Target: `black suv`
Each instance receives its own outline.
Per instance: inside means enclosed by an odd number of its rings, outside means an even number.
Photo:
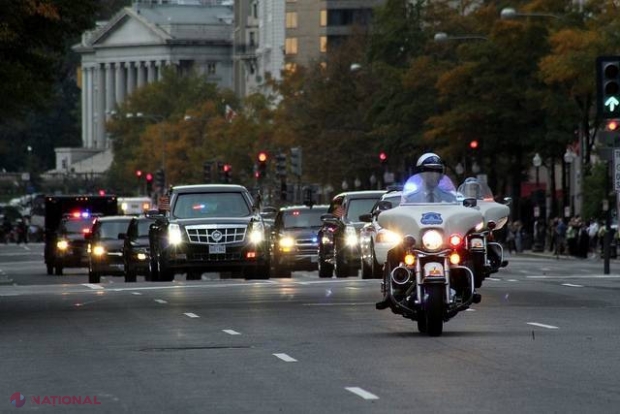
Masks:
[[[51,275],[53,270],[56,275],[63,275],[63,268],[71,268],[88,267],[89,261],[87,250],[88,243],[87,239],[90,235],[91,230],[94,218],[90,213],[84,212],[77,212],[64,215],[60,222],[56,236],[54,251],[52,256],[54,259],[47,262],[47,273]]]
[[[151,277],[149,235],[149,229],[151,224],[155,223],[155,218],[147,214],[132,218],[128,226],[123,248],[123,255],[125,267],[125,277],[130,281],[135,281],[137,275],[143,275],[146,281],[152,281]]]
[[[318,232],[322,225],[321,216],[328,211],[328,205],[298,206],[284,207],[277,213],[271,234],[271,261],[274,277],[291,277],[291,270],[313,270],[317,269]]]
[[[123,244],[131,217],[129,216],[107,216],[97,218],[93,224],[92,233],[89,238],[89,283],[100,283],[100,279],[102,275],[124,276]],[[132,279],[125,276],[125,282],[136,282],[135,277]]]
[[[269,279],[269,243],[267,231],[259,210],[248,190],[241,185],[214,185],[198,185],[176,186],[171,189],[169,209],[165,215],[160,215],[150,229],[149,235],[151,258],[153,270],[152,276],[153,280],[173,281],[175,273],[187,273],[187,280],[199,280],[203,272],[232,272],[234,276],[241,275],[247,279]]]
[[[360,266],[359,232],[365,223],[359,217],[370,212],[372,208],[386,191],[357,191],[338,194],[332,200],[327,213],[321,217],[323,224],[318,235],[319,239],[318,260],[319,278],[330,278],[335,270],[336,277],[356,276]]]

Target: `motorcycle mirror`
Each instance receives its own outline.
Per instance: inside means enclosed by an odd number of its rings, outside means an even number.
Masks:
[[[328,213],[321,215],[320,219],[324,222],[329,224],[338,225],[339,220],[338,217],[332,214]]]
[[[390,201],[382,200],[384,201],[380,201],[377,206],[380,211],[385,211],[390,209],[394,207]]]
[[[372,217],[370,213],[366,213],[359,216],[359,220],[363,222],[370,222],[372,221]]]
[[[477,199],[475,198],[465,198],[463,201],[463,206],[468,207],[476,207],[477,205]]]

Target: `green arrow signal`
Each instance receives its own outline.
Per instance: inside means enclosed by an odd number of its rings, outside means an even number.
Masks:
[[[612,113],[619,104],[620,106],[620,101],[615,97],[612,96],[605,101],[604,106],[609,107],[609,109]]]

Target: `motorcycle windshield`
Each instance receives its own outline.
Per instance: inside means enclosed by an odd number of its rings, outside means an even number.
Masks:
[[[455,185],[448,176],[435,172],[423,172],[413,175],[408,179],[403,188],[401,203],[409,205],[416,204],[456,204],[458,203]]]
[[[468,178],[458,187],[457,191],[457,195],[459,199],[470,198],[475,198],[478,200],[490,201],[494,201],[494,197],[492,192],[488,185],[483,181],[479,180],[476,178]]]

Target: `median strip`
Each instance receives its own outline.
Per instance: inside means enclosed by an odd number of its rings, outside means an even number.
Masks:
[[[355,394],[361,397],[366,400],[374,400],[379,399],[379,397],[373,394],[358,387],[345,387],[346,390]]]

